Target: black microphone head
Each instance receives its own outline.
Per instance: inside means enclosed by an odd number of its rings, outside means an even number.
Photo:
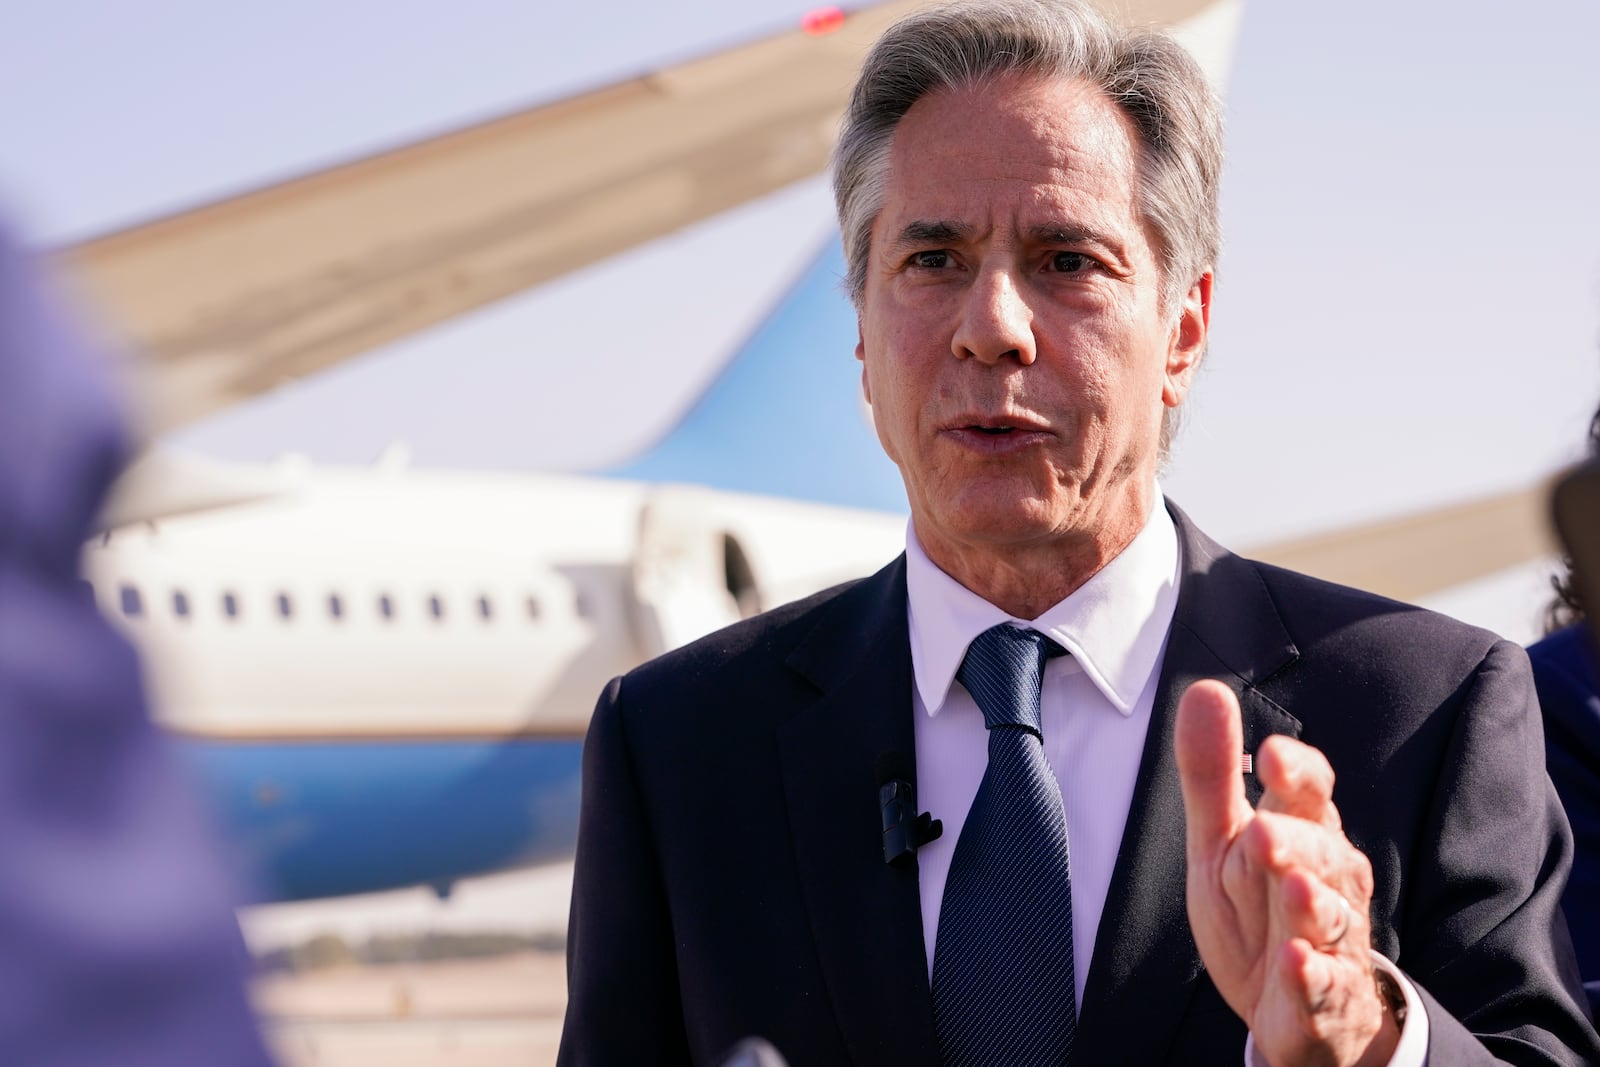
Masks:
[[[909,783],[914,777],[914,759],[910,754],[902,752],[886,752],[879,755],[876,762],[876,781],[880,786],[892,781],[899,780]]]

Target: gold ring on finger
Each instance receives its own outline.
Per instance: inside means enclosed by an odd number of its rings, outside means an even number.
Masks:
[[[1340,905],[1337,917],[1337,928],[1325,944],[1325,947],[1330,949],[1336,947],[1342,940],[1348,931],[1351,924],[1351,917],[1354,912],[1354,908],[1343,894],[1336,894]]]

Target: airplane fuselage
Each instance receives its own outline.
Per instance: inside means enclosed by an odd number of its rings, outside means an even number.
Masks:
[[[101,607],[135,642],[145,659],[156,712],[213,802],[226,836],[267,899],[295,899],[422,883],[444,887],[465,874],[568,856],[575,838],[581,741],[593,702],[606,680],[647,658],[762,608],[870,572],[898,551],[905,520],[888,515],[692,488],[563,476],[337,469],[304,472],[293,489],[251,503],[114,529],[85,549],[85,571]]]

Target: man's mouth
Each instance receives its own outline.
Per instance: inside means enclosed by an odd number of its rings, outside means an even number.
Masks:
[[[951,440],[985,455],[1008,454],[1013,451],[1030,448],[1045,443],[1051,435],[1046,425],[1032,420],[1003,417],[998,419],[981,416],[977,418],[959,418],[952,420],[945,432]]]
[[[980,415],[976,417],[959,417],[950,421],[949,428],[953,430],[971,432],[994,436],[1002,436],[1011,434],[1048,433],[1047,425],[1038,420],[1022,417],[1001,416],[997,417]]]

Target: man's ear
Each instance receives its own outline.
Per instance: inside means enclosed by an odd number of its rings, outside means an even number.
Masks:
[[[1209,336],[1209,322],[1215,273],[1208,268],[1191,287],[1185,296],[1170,337],[1162,394],[1163,404],[1175,408],[1181,404],[1203,357]]]
[[[860,321],[858,317],[858,340],[855,349],[855,358],[862,363],[862,395],[869,408],[872,402],[870,391],[870,385],[865,360],[864,338]]]

